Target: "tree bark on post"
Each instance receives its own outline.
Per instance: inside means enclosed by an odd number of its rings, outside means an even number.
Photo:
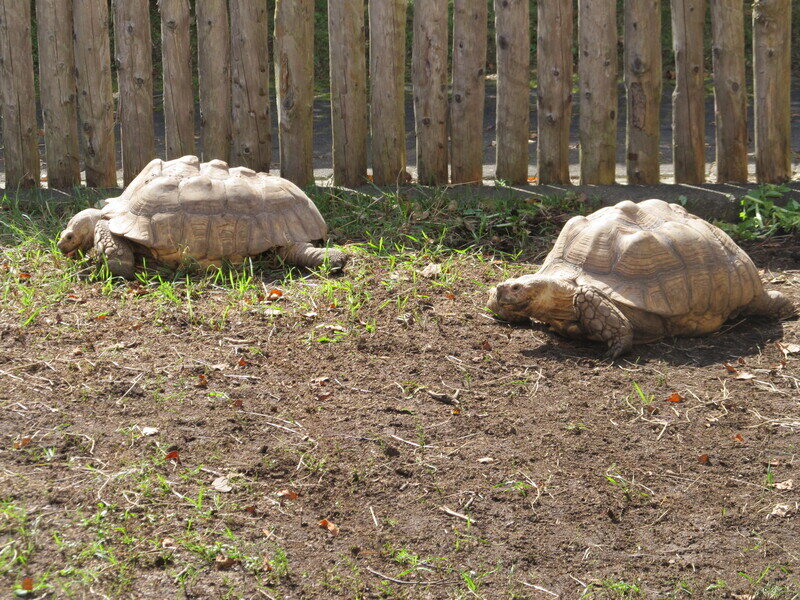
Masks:
[[[671,0],[671,7],[676,84],[673,94],[673,158],[675,177],[675,183],[699,184],[705,182],[705,95],[703,37],[705,18],[705,0]]]
[[[231,42],[233,132],[233,148],[232,163],[250,168],[260,172],[269,172],[271,156],[271,127],[269,97],[268,13],[266,0],[230,0],[230,9],[232,37]]]
[[[0,0],[0,96],[2,100],[3,140],[5,148],[6,178],[5,189],[10,189],[39,186],[40,166],[38,148],[38,128],[36,117],[34,74],[32,51],[30,2],[22,0]]]
[[[528,0],[495,0],[495,17],[497,66],[496,178],[515,184],[526,183],[528,174],[530,126],[530,16]]]
[[[190,38],[190,9],[188,0],[160,0],[163,72],[166,158],[171,159],[196,153],[195,144],[195,116]]]
[[[662,67],[660,38],[661,30],[661,11],[660,0],[625,0],[625,44],[624,57],[627,98],[627,175],[629,184],[654,184],[660,181],[660,122],[659,111],[662,89]]]
[[[580,100],[579,123],[580,147],[580,181],[582,185],[608,185],[615,183],[618,111],[618,97],[617,82],[618,78],[616,0],[579,0],[579,94]]]
[[[82,155],[85,165],[87,187],[108,188],[117,187],[115,138],[114,131],[114,104],[112,90],[110,46],[108,23],[108,4],[106,0],[73,0],[73,22],[75,45],[75,56],[78,90],[78,108]]]
[[[115,55],[117,67],[119,91],[119,114],[121,126],[123,175],[125,185],[131,182],[139,173],[155,156],[153,113],[153,86],[152,47],[148,0],[114,0]]]
[[[77,91],[75,73],[71,0],[36,0],[36,13],[38,37],[40,84],[40,94],[45,130],[46,156],[48,185],[52,188],[65,189],[80,185],[79,141],[77,123]]]
[[[406,0],[369,0],[371,115],[373,180],[376,185],[395,185],[404,182],[406,174],[405,118],[404,100]]]
[[[746,182],[748,178],[747,159],[748,136],[747,131],[747,98],[745,66],[744,10],[741,0],[710,0],[712,21],[712,47],[715,106],[717,182]]]
[[[312,150],[313,146],[313,60],[314,0],[276,0],[274,49],[280,148],[280,165],[281,175],[302,187],[313,182]]]
[[[423,185],[445,185],[448,181],[448,150],[447,115],[448,109],[447,84],[448,0],[426,0],[414,3],[414,21],[412,59],[412,75],[417,143],[417,158],[418,182]]]
[[[328,0],[329,53],[333,146],[333,157],[334,185],[357,186],[365,181],[367,173],[367,96],[364,15],[364,0]]]
[[[571,118],[573,59],[572,53],[573,35],[573,0],[547,0],[538,4],[537,74],[538,78],[537,93],[538,119],[537,156],[539,183],[569,184],[569,135]]]
[[[453,51],[452,96],[450,109],[451,135],[451,178],[453,183],[481,183],[483,178],[483,119],[485,99],[485,79],[488,7],[486,2],[476,2],[472,0],[455,0],[453,24]]]
[[[791,0],[756,0],[753,7],[754,96],[755,124],[756,175],[758,183],[779,183],[791,178],[790,118],[791,32]]]
[[[201,129],[201,143],[204,162],[214,159],[226,161],[230,160],[231,137],[231,90],[230,67],[230,35],[228,13],[226,0],[200,0],[195,5],[197,22],[198,50],[198,68],[200,95]]]

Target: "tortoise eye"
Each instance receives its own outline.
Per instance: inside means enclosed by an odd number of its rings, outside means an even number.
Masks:
[[[521,289],[521,285],[519,284],[513,284],[511,290],[517,292],[515,291],[519,291]]]

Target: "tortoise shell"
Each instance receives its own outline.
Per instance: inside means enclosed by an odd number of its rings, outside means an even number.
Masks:
[[[315,204],[297,186],[287,180],[241,167],[229,168],[225,162],[216,159],[203,164],[193,155],[169,161],[152,160],[118,198],[109,201],[103,210],[103,218],[108,219],[110,231],[137,243],[156,258],[173,266],[188,257],[202,264],[218,264],[223,260],[240,263],[245,257],[259,254],[273,247],[295,242],[309,242],[326,239],[327,227]]]
[[[702,315],[724,319],[763,293],[763,286],[756,268],[748,256],[719,228],[689,213],[681,206],[654,199],[636,204],[627,200],[589,215],[574,217],[568,221],[538,274],[571,280],[580,285],[594,286],[618,303],[668,318],[686,315]]]

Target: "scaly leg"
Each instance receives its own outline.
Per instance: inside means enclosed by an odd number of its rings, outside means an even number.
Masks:
[[[627,318],[614,304],[607,296],[595,288],[584,286],[580,286],[577,291],[572,302],[582,327],[590,337],[606,342],[609,346],[608,358],[613,359],[631,350],[633,343],[633,326]]]
[[[297,242],[290,245],[282,246],[276,248],[276,252],[285,263],[296,266],[313,268],[321,266],[327,262],[331,270],[342,270],[348,259],[348,255],[336,249],[318,248],[309,243],[301,242]]]
[[[115,235],[110,232],[107,220],[99,220],[95,228],[95,248],[99,255],[105,256],[110,272],[114,275],[129,279],[134,277],[135,258],[131,245],[125,238]]]

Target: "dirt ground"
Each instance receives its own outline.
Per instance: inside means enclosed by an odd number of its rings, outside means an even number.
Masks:
[[[600,346],[557,338],[540,327],[511,326],[493,320],[484,307],[488,287],[507,276],[533,271],[533,253],[513,263],[474,254],[408,258],[364,252],[353,246],[353,261],[342,275],[309,274],[291,279],[274,265],[259,274],[257,292],[237,295],[235,282],[212,283],[203,289],[67,280],[50,302],[31,308],[25,289],[65,265],[67,258],[46,259],[47,267],[5,262],[0,313],[0,576],[6,596],[63,598],[431,598],[800,598],[800,324],[752,319],[728,324],[720,333],[699,339],[671,339],[645,346],[613,364],[602,360]],[[781,238],[748,247],[769,285],[800,301],[800,245],[797,238]],[[428,278],[419,274],[429,261],[442,265],[442,273]]]

